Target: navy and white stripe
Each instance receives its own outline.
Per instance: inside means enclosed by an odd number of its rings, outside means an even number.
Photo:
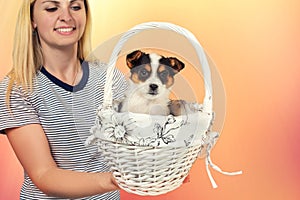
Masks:
[[[90,172],[101,172],[109,170],[102,158],[97,152],[97,147],[93,146],[86,147],[84,143],[86,139],[90,134],[89,130],[94,123],[96,115],[96,110],[103,100],[103,92],[106,74],[106,67],[98,63],[92,63],[82,62],[83,76],[80,82],[74,87],[64,83],[54,77],[43,68],[37,74],[35,81],[33,93],[28,94],[19,88],[14,88],[11,97],[11,110],[13,115],[11,115],[5,104],[5,96],[8,80],[6,77],[0,84],[0,129],[1,133],[5,133],[5,129],[36,123],[41,124],[47,136],[53,157],[60,168],[65,169]],[[25,178],[21,192],[20,199],[56,199],[47,196],[37,189],[25,172]],[[114,98],[117,99],[122,97],[127,87],[126,81],[120,72],[116,70],[113,87]],[[111,200],[115,199],[119,199],[119,191],[82,199],[107,199]]]

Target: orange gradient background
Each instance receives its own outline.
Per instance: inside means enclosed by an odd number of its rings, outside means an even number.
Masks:
[[[195,163],[191,171],[191,181],[178,189],[165,195],[154,197],[142,197],[122,192],[121,200],[197,200],[204,199],[215,200],[220,199],[241,200],[266,199],[279,200],[283,199],[294,200],[300,199],[300,138],[299,129],[300,109],[299,102],[300,94],[299,90],[300,86],[299,72],[300,68],[300,0],[294,0],[198,0],[97,0],[90,0],[93,16],[93,47],[115,35],[122,33],[138,23],[149,21],[167,21],[183,26],[195,34],[215,63],[223,79],[227,97],[226,120],[219,140],[212,152],[212,159],[223,169],[228,171],[243,170],[243,174],[238,176],[226,176],[213,171],[213,175],[219,186],[216,190],[212,188],[205,170],[204,160],[200,159]],[[0,200],[13,200],[17,199],[23,176],[21,167],[14,155],[5,136],[1,134],[0,139]],[[16,16],[21,0],[13,0],[9,1],[1,0],[0,41],[0,75],[1,79],[8,72],[12,64],[11,55]]]

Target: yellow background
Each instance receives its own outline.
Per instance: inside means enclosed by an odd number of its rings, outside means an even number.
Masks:
[[[299,99],[300,95],[299,91],[300,85],[299,75],[300,57],[300,0],[162,0],[90,0],[93,14],[93,47],[115,35],[122,33],[138,23],[149,21],[168,21],[185,27],[194,33],[216,64],[223,79],[227,97],[226,118],[221,136],[212,153],[212,157],[216,164],[229,171],[242,169],[245,174],[231,177],[212,172],[215,179],[219,185],[219,189],[212,189],[206,173],[203,160],[197,160],[191,171],[191,181],[175,191],[159,197],[140,197],[122,192],[122,200],[152,199],[157,200],[179,200],[222,199],[239,200],[268,199],[279,200],[284,199],[295,200],[300,199],[300,146],[299,122],[300,116]],[[22,179],[22,171],[14,156],[5,136],[0,136],[0,199],[17,199],[19,189]],[[11,55],[16,14],[21,0],[1,0],[0,41],[0,78],[6,74],[12,65]]]

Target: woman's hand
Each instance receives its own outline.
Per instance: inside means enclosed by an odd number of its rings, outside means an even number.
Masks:
[[[183,184],[191,182],[190,181],[190,175],[186,175],[188,176],[184,179]]]

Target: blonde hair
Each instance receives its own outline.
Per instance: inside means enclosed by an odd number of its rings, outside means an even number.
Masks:
[[[34,5],[36,0],[23,0],[19,13],[17,20],[14,38],[13,55],[13,65],[12,69],[8,74],[9,78],[10,78],[7,90],[6,101],[8,106],[12,89],[14,85],[20,86],[28,92],[32,91],[33,87],[33,80],[37,72],[40,68],[43,63],[43,57],[37,31],[32,27],[32,21]],[[83,60],[86,59],[91,51],[91,19],[90,8],[87,0],[84,1],[86,12],[86,23],[85,30],[82,37],[78,42],[78,50],[77,54],[78,58]]]

